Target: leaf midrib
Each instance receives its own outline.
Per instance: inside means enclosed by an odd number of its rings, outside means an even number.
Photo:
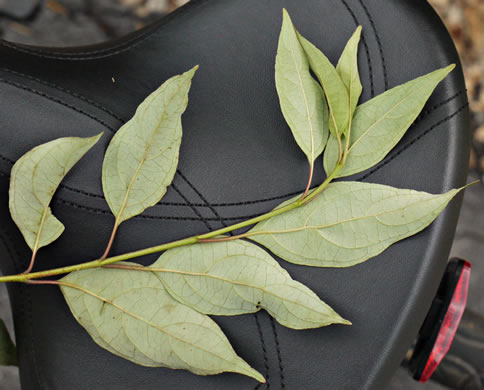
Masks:
[[[119,224],[122,219],[123,214],[130,195],[130,193],[138,175],[147,159],[147,155],[152,145],[153,141],[159,130],[161,126],[161,123],[165,120],[167,113],[166,107],[176,98],[178,92],[181,88],[181,85],[174,94],[173,93],[170,99],[165,103],[163,108],[163,112],[158,121],[156,126],[151,135],[148,142],[146,143],[146,147],[142,157],[134,174],[126,190],[125,196],[119,210],[118,215],[116,218],[116,224]],[[150,108],[152,104],[151,104],[146,108]]]
[[[191,345],[196,348],[206,352],[219,358],[233,365],[235,361],[228,360],[222,356],[194,344],[188,342],[170,333],[162,328],[151,322],[146,320],[108,299],[104,298],[89,290],[78,285],[72,283],[64,282],[59,282],[59,285],[67,287],[76,289],[82,292],[106,303],[111,305],[122,312],[158,330],[163,333],[169,337],[177,340],[184,344]],[[148,288],[158,290],[154,287],[146,287]],[[164,289],[157,289],[159,290],[164,291]]]
[[[406,95],[403,99],[396,104],[388,111],[381,117],[371,125],[368,129],[364,131],[358,139],[356,139],[354,143],[350,146],[349,151],[350,152],[368,133],[369,132],[382,121],[392,112],[398,107],[411,97],[419,91],[415,90],[410,93],[410,94]]]
[[[311,159],[310,164],[312,165],[314,162],[314,153],[315,155],[314,148],[314,131],[310,113],[309,110],[309,106],[303,84],[301,76],[301,71],[298,66],[295,55],[292,45],[291,44],[289,49],[291,53],[298,76],[300,88],[302,92],[305,104],[306,110],[306,114],[309,125],[310,132],[311,146]],[[295,38],[297,42],[297,35]]]

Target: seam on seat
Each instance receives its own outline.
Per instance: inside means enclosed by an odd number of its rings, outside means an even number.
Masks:
[[[41,96],[62,105],[88,117],[96,121],[110,130],[115,133],[115,129],[99,118],[65,102],[48,94],[26,86],[22,84],[0,78],[0,82],[2,82]],[[289,194],[251,201],[228,203],[210,204],[192,204],[198,207],[224,207],[246,205],[266,202],[279,199],[283,199],[287,197],[297,195],[300,191]],[[123,120],[98,103],[84,97],[66,89],[65,92],[88,103],[92,104],[114,118],[123,122]],[[436,109],[454,99],[467,90],[463,89],[454,95],[428,110],[424,112],[419,116],[414,124]],[[105,196],[88,192],[65,185],[61,183],[60,188],[87,196],[97,198],[103,199]],[[345,6],[357,25],[359,24],[358,20],[345,0],[340,0]],[[186,206],[186,204],[174,202],[159,202],[158,205],[179,206]],[[48,85],[51,83],[44,82],[39,79],[13,71],[12,72],[25,77],[30,78]],[[370,77],[372,81],[372,69],[371,61],[367,61],[370,69]],[[0,158],[13,164],[15,162],[1,155]],[[63,91],[63,87],[51,85],[53,87]],[[367,46],[363,36],[362,40],[365,46]],[[370,58],[367,51],[367,58]]]
[[[71,109],[78,113],[82,114],[94,120],[104,126],[112,132],[115,133],[116,131],[114,128],[99,118],[82,110],[58,98],[52,96],[44,92],[39,91],[35,89],[16,82],[0,78],[0,82],[13,86],[26,91],[30,92],[48,99]]]
[[[281,353],[279,340],[278,333],[276,329],[274,317],[270,316],[271,323],[273,332],[275,339],[276,348],[278,360],[280,375],[281,389],[285,389],[285,378],[283,364],[281,356]]]
[[[66,88],[60,86],[56,84],[46,81],[36,77],[26,74],[3,67],[1,67],[0,70],[14,75],[32,80],[49,87],[70,95],[83,101],[103,111],[119,121],[123,123],[127,121],[123,118],[122,118],[104,106],[86,97]]]
[[[389,87],[388,77],[386,63],[384,54],[381,41],[373,19],[371,14],[369,10],[362,0],[358,0],[358,1],[364,10],[368,18],[369,18],[370,24],[374,32],[377,43],[379,50],[382,62],[383,73],[384,77],[384,83],[385,89],[386,91]]]
[[[210,209],[213,214],[217,217],[222,226],[227,227],[227,226],[224,221],[224,220],[219,214],[213,206],[201,193],[188,179],[180,170],[176,170],[179,175],[187,184],[199,197],[204,203],[204,205]]]
[[[363,44],[366,53],[369,71],[370,82],[371,96],[371,97],[375,97],[374,84],[373,69],[371,59],[369,52],[369,48],[367,44],[365,36],[365,32],[363,32],[361,36],[361,40]],[[360,24],[355,14],[349,5],[346,0],[340,0],[346,8],[347,10],[350,14],[354,21],[356,26],[359,26]]]
[[[262,330],[258,316],[261,311],[259,311],[253,314],[253,315],[255,319],[257,329],[261,343],[263,354],[265,372],[264,376],[266,380],[267,389],[271,388],[270,387],[270,383],[269,366],[267,350],[265,343],[265,340],[263,335]],[[259,390],[265,384],[261,383],[258,383],[254,388],[254,390]]]
[[[358,181],[363,180],[369,177],[377,171],[382,168],[388,164],[413,145],[433,130],[438,127],[442,124],[455,117],[469,106],[468,101],[464,105],[459,108],[453,113],[442,119],[436,123],[428,129],[405,145],[402,149],[398,151],[392,156],[386,160],[385,160],[368,173],[357,179]]]
[[[185,196],[177,187],[176,185],[172,183],[171,186],[186,203],[198,217],[205,225],[209,232],[213,229],[212,228],[205,218],[201,215],[197,208],[193,206],[190,202]]]
[[[287,198],[301,193],[303,191],[296,191],[289,194],[281,195],[273,197],[256,200],[242,202],[224,203],[205,204],[193,203],[192,205],[196,207],[228,207],[248,205],[268,202]],[[408,148],[436,127],[455,116],[468,105],[467,101],[459,110],[441,120],[429,129],[403,147],[397,154],[386,160],[371,171],[358,180],[363,180],[394,159],[398,155],[402,153]],[[452,96],[444,100],[422,113],[417,119],[412,126],[413,126],[439,108],[452,101],[466,92],[466,90],[461,90]],[[81,205],[58,197],[55,201],[101,214],[111,214],[106,210],[93,208]],[[105,199],[102,195],[92,193],[72,188],[61,184],[60,188],[75,192],[92,198]],[[142,215],[133,218],[159,219],[180,220],[201,220],[196,218],[182,217],[159,217],[147,215]],[[247,217],[239,217],[223,218],[217,213],[217,218],[207,218],[207,221],[226,221],[243,219]],[[181,206],[187,206],[186,204],[174,202],[159,202],[158,205]],[[11,164],[15,162],[1,155],[0,158]],[[0,175],[8,177],[11,175],[0,170]]]
[[[362,180],[367,178],[374,173],[388,164],[401,154],[410,148],[410,147],[436,128],[456,116],[461,112],[468,107],[468,102],[453,113],[443,118],[421,134],[412,140],[396,153],[387,160],[384,161],[368,173],[355,180]],[[112,215],[109,211],[97,208],[89,207],[59,198],[53,200],[58,202],[77,208],[100,214],[105,214]],[[139,215],[132,218],[135,219],[168,220],[183,220],[200,221],[200,218],[185,217],[155,216],[151,215]],[[256,217],[262,214],[258,214],[234,217],[222,217],[223,221],[228,221],[246,219]],[[207,221],[219,221],[219,218],[206,218]],[[0,171],[0,174],[8,177],[9,175]],[[302,190],[297,192],[298,193],[302,193]]]
[[[80,61],[110,57],[123,52],[128,51],[155,36],[164,28],[180,17],[185,16],[194,10],[208,3],[208,0],[203,0],[193,1],[193,2],[184,7],[161,19],[156,26],[140,36],[133,37],[132,41],[123,42],[115,46],[103,49],[77,53],[65,53],[65,56],[58,52],[51,52],[37,49],[33,49],[22,47],[7,41],[1,41],[0,44],[14,50],[41,58],[56,59],[68,61]]]

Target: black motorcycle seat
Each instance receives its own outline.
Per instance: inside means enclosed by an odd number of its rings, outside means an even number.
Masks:
[[[274,66],[283,7],[287,8],[299,30],[336,62],[344,46],[358,24],[364,26],[359,58],[364,101],[390,88],[453,62],[458,68],[437,88],[420,117],[396,148],[378,166],[351,179],[440,193],[465,184],[470,140],[466,92],[462,69],[454,46],[442,22],[425,0],[195,0],[151,26],[115,41],[81,48],[39,48],[5,42],[0,43],[0,215],[1,269],[4,274],[23,272],[30,258],[29,250],[7,212],[9,175],[13,162],[34,146],[62,136],[91,136],[104,130],[104,137],[68,175],[53,199],[53,212],[67,228],[58,241],[40,250],[35,270],[48,269],[94,259],[102,254],[114,220],[103,197],[100,179],[103,154],[112,135],[134,112],[138,104],[167,78],[200,64],[192,86],[188,108],[182,119],[184,132],[177,176],[161,203],[122,225],[112,251],[117,254],[213,230],[268,211],[304,188],[308,169],[305,157],[297,147],[281,113],[274,83]],[[354,325],[299,331],[283,328],[264,312],[236,317],[215,317],[239,355],[267,378],[266,386],[235,373],[201,378],[185,371],[139,367],[98,347],[72,316],[56,286],[9,285],[18,347],[22,388],[26,390],[279,389],[330,390],[383,389],[410,345],[426,315],[446,265],[460,205],[459,196],[428,230],[397,244],[370,261],[348,269],[316,269],[280,262],[294,278],[306,284]],[[325,179],[321,160],[316,161],[315,183]],[[156,254],[142,259],[143,264],[152,263]]]

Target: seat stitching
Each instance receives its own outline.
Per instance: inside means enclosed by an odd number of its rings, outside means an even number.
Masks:
[[[442,124],[453,118],[468,107],[469,103],[467,102],[453,113],[442,119],[404,146],[401,150],[398,151],[392,156],[378,165],[372,170],[361,177],[356,180],[358,181],[364,180],[369,177],[374,174],[374,173],[388,164],[405,151],[433,130],[438,127]]]
[[[217,217],[222,226],[227,227],[227,225],[226,224],[217,211],[208,201],[201,193],[188,179],[180,170],[176,170],[179,175],[187,184],[198,196],[202,201],[204,205],[210,209],[213,214]],[[232,236],[232,232],[230,232],[231,234]]]
[[[193,206],[198,207],[227,207],[240,206],[263,203],[286,198],[300,194],[302,191],[294,191],[292,193],[254,200],[228,203],[214,203],[210,204],[198,203],[192,203]],[[451,96],[425,111],[423,111],[412,125],[412,127],[426,117],[439,108],[450,102],[465,93],[467,89],[462,89]],[[59,187],[63,189],[89,197],[101,199],[105,199],[103,195],[92,193],[61,184]],[[13,86],[20,88],[54,101],[55,102],[62,105],[66,105],[62,100],[54,98],[37,90],[28,88],[18,83],[13,83]],[[67,104],[67,107],[73,109],[81,114],[85,115],[107,127],[109,130],[115,131],[97,118],[92,116],[87,113]],[[172,206],[182,206],[187,207],[187,204],[176,202],[165,202],[161,201],[157,205]],[[16,162],[0,154],[0,159],[1,159],[13,165]],[[223,218],[217,213],[218,220],[228,220]],[[5,82],[10,85],[9,82],[0,78],[0,82]],[[3,175],[8,177],[9,175],[3,172],[2,173]]]
[[[96,121],[110,130],[114,133],[116,130],[97,117],[92,115],[65,102],[59,99],[37,90],[15,82],[13,82],[0,78],[0,82],[2,82],[38,95],[67,107]],[[261,203],[285,198],[299,194],[302,191],[296,191],[288,194],[256,200],[239,202],[211,204],[212,207],[228,207]],[[412,126],[438,108],[456,98],[467,91],[464,89],[459,91],[454,95],[422,113],[419,116]],[[68,186],[61,183],[60,188],[94,198],[104,199],[103,195],[88,192]],[[160,205],[173,206],[187,206],[186,204],[175,202],[162,202],[157,203]],[[7,161],[13,165],[14,161],[0,155],[0,159]],[[211,207],[207,204],[198,204],[194,203],[193,205],[197,207]],[[348,5],[345,0],[341,0],[347,8]],[[353,18],[357,17],[351,11]],[[109,114],[111,114],[108,111],[102,110]],[[115,115],[113,118],[118,119]],[[358,24],[357,19],[355,24]]]
[[[371,26],[374,32],[377,43],[379,50],[382,62],[383,71],[384,77],[385,90],[387,90],[389,86],[387,70],[385,58],[380,37],[376,28],[376,26],[372,17],[367,7],[362,0],[358,0],[365,12],[369,19],[370,23]]]
[[[114,128],[99,118],[82,110],[60,99],[43,92],[16,82],[0,78],[0,82],[4,83],[35,94],[55,102],[71,109],[78,113],[82,114],[99,123],[107,128],[114,133],[117,131]]]
[[[377,166],[373,170],[356,180],[364,180],[377,171],[392,161],[398,156],[408,149],[414,144],[420,140],[429,133],[444,123],[458,115],[461,112],[468,107],[467,101],[466,104],[462,106],[453,113],[445,117],[426,130],[407,144],[395,154]],[[90,211],[94,213],[111,215],[110,211],[86,206],[82,205],[59,198],[53,200],[58,203],[62,203],[79,209]],[[199,221],[201,218],[185,217],[157,216],[151,215],[139,215],[132,218],[135,218],[155,220],[182,220]],[[232,217],[222,217],[224,221],[247,219],[259,216],[260,214]],[[219,218],[204,218],[208,221],[219,221]],[[0,175],[6,176],[10,176],[0,170]]]
[[[177,188],[175,184],[170,185],[179,195],[193,211],[205,225],[209,232],[213,229],[212,228],[205,218],[201,215],[197,208],[193,206],[190,202],[181,191]]]
[[[280,373],[281,389],[285,389],[285,380],[283,364],[281,355],[280,344],[277,329],[276,331],[275,321],[273,317],[271,316],[270,318],[273,332],[275,339],[276,348],[277,352],[279,368]]]
[[[0,70],[18,76],[32,80],[70,95],[92,105],[93,106],[103,111],[119,121],[124,123],[126,120],[122,118],[104,106],[88,98],[73,91],[50,82],[41,79],[33,76],[6,68],[2,67]]]
[[[22,47],[7,41],[0,41],[0,45],[8,47],[14,50],[41,58],[56,59],[68,61],[79,61],[104,58],[110,57],[123,52],[128,51],[157,35],[160,31],[183,15],[185,16],[202,6],[208,3],[208,0],[200,0],[196,1],[192,0],[187,6],[180,8],[172,13],[162,18],[153,28],[148,30],[145,34],[138,35],[129,40],[108,48],[87,52],[73,53],[75,52],[67,53],[63,57],[62,53],[45,51]],[[75,56],[79,57],[69,57],[70,55]]]
[[[263,354],[265,373],[266,385],[267,385],[266,389],[270,389],[270,383],[269,366],[267,349],[265,344],[265,340],[263,335],[262,330],[258,316],[259,311],[253,314],[256,322],[257,331],[258,331],[261,343]],[[263,383],[259,383],[255,386],[254,390],[258,390],[264,385]]]

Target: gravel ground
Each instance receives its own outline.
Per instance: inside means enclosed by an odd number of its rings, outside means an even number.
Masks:
[[[52,46],[92,44],[119,36],[141,27],[187,2],[186,0],[46,0],[44,6],[36,11],[35,0],[0,0],[0,33],[2,38],[16,42]],[[464,65],[469,96],[473,113],[474,146],[471,168],[480,177],[484,171],[484,69],[484,0],[429,0],[444,20],[455,41]],[[454,244],[451,255],[473,260],[473,273],[471,281],[471,290],[468,307],[477,312],[484,314],[484,262],[478,262],[484,249],[484,186],[472,186],[467,190]],[[420,384],[413,381],[403,370],[398,370],[387,390],[443,390],[443,387],[432,383]],[[18,371],[15,367],[0,368],[0,389],[5,390],[19,390]],[[0,317],[6,319],[7,324],[12,332],[11,316],[5,287],[0,285]],[[13,21],[3,15],[7,14],[19,18],[30,17],[30,22]]]

